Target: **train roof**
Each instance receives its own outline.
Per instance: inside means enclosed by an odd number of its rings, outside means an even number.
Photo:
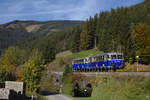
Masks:
[[[110,52],[112,53],[107,53],[105,54],[114,55],[123,55],[123,53],[117,52]]]
[[[84,57],[73,59],[74,60],[80,60],[89,58],[94,57],[107,55],[123,55],[123,53],[117,52],[112,52],[108,53],[99,54],[92,56]]]
[[[107,55],[123,55],[123,53],[113,52],[109,53],[98,54],[92,57],[102,56]]]

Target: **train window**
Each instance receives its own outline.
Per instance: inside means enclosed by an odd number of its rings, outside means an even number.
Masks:
[[[98,56],[97,59],[97,61],[101,61],[101,56]]]
[[[84,59],[84,63],[86,63],[86,59]]]
[[[111,59],[117,59],[117,56],[115,55],[111,55]]]
[[[89,62],[92,62],[92,58],[89,58]]]
[[[93,62],[95,62],[95,58],[93,56],[92,61]]]
[[[99,61],[99,57],[95,57],[95,60],[96,62]]]
[[[101,60],[103,61],[104,60],[104,56],[101,56]]]
[[[73,64],[77,64],[77,61],[75,60],[71,63]]]
[[[76,60],[76,64],[79,64],[81,61],[80,60]]]
[[[81,63],[81,60],[78,60],[78,64]]]
[[[82,63],[84,63],[84,59],[82,59]]]
[[[109,55],[107,55],[107,59],[109,59],[110,61],[111,57],[110,55]]]
[[[104,56],[96,56],[94,59],[95,62],[102,61],[104,60]],[[92,59],[92,61],[93,61],[93,60]]]
[[[87,63],[88,61],[88,59],[84,59],[84,63]]]
[[[80,63],[84,63],[84,59],[82,59],[81,58]]]
[[[104,58],[105,62],[107,59],[107,55],[105,55]]]
[[[75,64],[78,64],[78,60],[77,61],[76,59]]]
[[[123,55],[117,55],[118,59],[123,59]]]

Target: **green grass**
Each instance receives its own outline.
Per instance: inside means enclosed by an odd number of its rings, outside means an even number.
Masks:
[[[70,95],[63,94],[66,96],[73,99],[74,100],[91,100],[91,98],[89,97],[73,97]]]
[[[78,58],[83,57],[92,56],[98,54],[102,54],[103,52],[93,49],[89,50],[83,51],[77,53],[73,53],[69,51],[62,52],[56,55],[56,58]]]
[[[148,77],[136,76],[112,76],[108,77],[102,78],[100,82],[97,87],[94,88],[92,95],[91,100],[150,100],[150,79],[148,75]]]
[[[92,50],[94,49],[90,50],[82,51],[78,53],[73,53],[72,56],[73,57],[75,58],[82,57],[92,56],[98,54],[102,54],[103,52],[96,50]]]

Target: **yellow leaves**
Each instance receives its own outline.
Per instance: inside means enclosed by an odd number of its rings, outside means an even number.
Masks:
[[[141,72],[145,71],[149,71],[150,68],[149,65],[145,65],[139,64],[137,66],[137,63],[133,64],[126,63],[126,65],[124,69],[118,69],[117,72],[130,72],[135,71],[133,72],[137,71]]]
[[[26,83],[28,87],[29,90],[32,91],[36,91],[39,86],[41,75],[42,71],[41,70],[43,66],[43,64],[42,57],[40,52],[37,51],[39,50],[33,50],[32,54],[29,59],[26,63],[24,67],[24,71],[25,70],[23,74],[23,79]]]
[[[23,60],[24,51],[20,49],[17,47],[9,47],[6,51],[3,57],[3,63],[6,64],[11,65],[12,64],[16,67],[21,64],[22,64],[22,63],[24,59]]]
[[[136,27],[135,32],[136,32],[136,36],[137,50],[138,54],[142,54],[141,55],[146,53],[150,53],[150,48],[149,50],[150,46],[150,26],[146,24],[142,23],[141,23]]]
[[[89,56],[93,56],[95,54],[89,54]]]
[[[123,70],[126,71],[132,71],[132,69],[131,64],[127,64],[125,69]]]
[[[140,56],[142,58],[140,60],[143,62],[148,64],[149,62],[148,58],[145,58],[147,57],[143,55],[149,55],[150,53],[150,26],[146,24],[142,23],[141,23],[137,25],[135,29],[136,39],[136,48],[137,46],[136,51],[136,55]]]

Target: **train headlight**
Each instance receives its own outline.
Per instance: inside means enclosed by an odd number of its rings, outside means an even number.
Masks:
[[[96,67],[98,67],[98,64],[96,64]]]

